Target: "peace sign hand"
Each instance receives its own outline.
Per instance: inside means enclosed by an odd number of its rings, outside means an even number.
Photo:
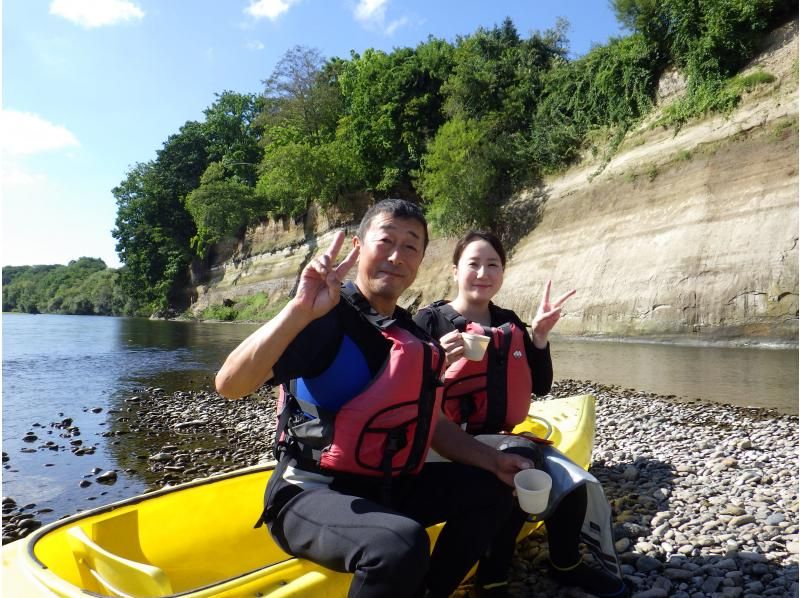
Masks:
[[[551,303],[550,298],[551,282],[549,279],[546,284],[542,299],[532,324],[533,338],[534,345],[538,348],[543,349],[547,346],[548,336],[550,332],[559,320],[561,316],[561,309],[564,303],[571,297],[576,294],[576,290],[572,289]]]
[[[294,301],[297,307],[307,312],[309,319],[316,319],[327,313],[337,305],[339,301],[341,283],[344,277],[356,262],[359,252],[357,247],[353,248],[342,262],[336,266],[332,266],[342,247],[345,236],[344,231],[338,231],[327,251],[323,254],[311,260],[302,271]]]

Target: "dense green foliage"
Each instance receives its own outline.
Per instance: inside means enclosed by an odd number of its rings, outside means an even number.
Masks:
[[[124,291],[137,302],[154,310],[163,311],[186,302],[184,294],[188,279],[188,267],[196,257],[204,258],[210,242],[238,233],[242,227],[239,212],[247,213],[247,206],[254,202],[250,188],[255,180],[255,168],[263,152],[258,142],[258,128],[253,122],[263,103],[257,96],[224,92],[206,112],[205,123],[187,122],[178,133],[168,139],[153,161],[136,165],[118,187],[112,190],[117,202],[116,226],[112,234],[117,240],[117,251],[126,268],[121,271],[120,281]],[[204,181],[203,176],[212,163],[221,163],[223,174],[213,170]],[[194,190],[198,191],[193,203],[193,213],[188,210],[187,199]],[[234,211],[232,217],[219,217],[225,211]]]
[[[241,236],[247,227],[269,216],[302,217],[313,203],[324,206],[335,204],[353,192],[369,192],[375,199],[397,195],[422,202],[436,230],[454,235],[471,226],[496,227],[499,209],[513,192],[567,166],[589,151],[609,158],[631,127],[652,110],[657,83],[666,66],[676,66],[687,78],[687,92],[664,111],[662,123],[674,126],[709,111],[730,110],[748,88],[770,81],[771,74],[735,75],[752,55],[765,30],[796,12],[795,0],[611,0],[614,11],[631,33],[595,47],[584,56],[570,60],[566,22],[557,22],[552,30],[521,36],[509,18],[497,26],[479,29],[452,42],[431,38],[414,48],[397,48],[390,52],[371,49],[342,58],[326,59],[313,49],[296,46],[288,51],[265,80],[262,94],[221,93],[205,113],[203,122],[189,122],[167,140],[152,161],[136,165],[113,191],[118,205],[115,239],[124,268],[118,273],[120,287],[134,301],[152,310],[183,309],[188,303],[187,286],[190,268],[196,275],[213,256],[215,243]],[[208,316],[231,320],[259,308],[240,303],[210,308]]]
[[[355,53],[343,67],[340,82],[344,105],[338,134],[350,141],[357,157],[361,161],[364,178],[361,188],[387,194],[410,187],[409,172],[416,168],[428,142],[443,122],[441,87],[452,66],[452,48],[444,42],[432,38],[414,50],[407,48],[397,49],[390,54],[375,50],[367,50],[360,56]]]
[[[613,5],[619,20],[635,31],[640,32],[653,49],[657,73],[668,64],[674,64],[686,75],[688,88],[686,95],[669,108],[663,123],[679,125],[696,116],[712,111],[729,111],[738,103],[742,89],[727,84],[727,80],[752,57],[757,44],[774,19],[789,14],[796,15],[797,3],[791,0],[625,0],[614,0]]]
[[[485,227],[491,224],[492,209],[499,203],[495,197],[493,202],[492,193],[495,186],[495,170],[491,167],[495,157],[496,146],[489,138],[489,127],[484,121],[457,118],[444,123],[423,159],[423,168],[419,181],[419,190],[429,201],[428,218],[432,226],[446,234],[457,234],[469,227]]]
[[[2,281],[3,291],[2,308],[4,312],[47,313],[86,315],[135,315],[138,308],[124,296],[118,283],[119,270],[109,269],[101,259],[84,257],[65,265],[9,266],[2,268]]]

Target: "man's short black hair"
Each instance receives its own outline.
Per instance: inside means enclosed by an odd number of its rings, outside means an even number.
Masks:
[[[363,240],[367,230],[375,216],[379,214],[388,214],[393,217],[411,219],[416,221],[423,225],[424,233],[424,249],[427,248],[429,240],[427,223],[422,210],[418,204],[402,199],[392,198],[383,200],[371,206],[364,215],[359,226],[357,233],[358,238]]]

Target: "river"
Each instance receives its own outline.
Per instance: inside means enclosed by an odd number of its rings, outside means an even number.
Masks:
[[[258,326],[254,324],[222,324],[105,317],[11,314],[2,314],[2,373],[3,495],[13,497],[19,505],[34,503],[53,512],[39,516],[43,521],[142,492],[147,486],[138,476],[121,471],[116,485],[81,488],[78,483],[95,468],[120,470],[108,446],[112,440],[103,435],[112,417],[119,417],[125,400],[143,387],[161,387],[166,391],[211,389],[214,373],[231,348]],[[684,398],[769,408],[795,415],[798,411],[798,351],[794,349],[768,349],[685,346],[670,344],[594,341],[557,338],[552,347],[556,379],[580,379]],[[95,453],[76,457],[69,448],[80,439],[84,447],[95,447]],[[112,441],[128,443],[131,448],[147,444],[147,439],[130,436]],[[69,417],[80,433],[70,436],[58,425]],[[31,432],[37,439],[29,442],[22,439]]]

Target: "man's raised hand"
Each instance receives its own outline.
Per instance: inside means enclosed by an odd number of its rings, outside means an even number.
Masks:
[[[321,255],[311,260],[302,271],[294,300],[297,306],[307,310],[311,319],[319,318],[335,307],[339,300],[341,281],[356,262],[358,255],[358,248],[354,247],[348,254],[342,262],[334,266],[337,257],[342,247],[345,237],[344,231],[339,231],[335,235],[328,249]]]

